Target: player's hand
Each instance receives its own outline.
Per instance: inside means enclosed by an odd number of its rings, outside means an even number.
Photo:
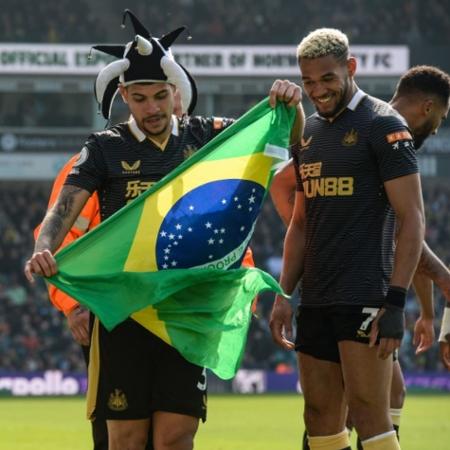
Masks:
[[[450,371],[450,336],[449,334],[447,341],[448,342],[439,342],[441,360],[445,367]]]
[[[272,108],[276,107],[277,100],[285,103],[289,106],[297,106],[302,99],[302,92],[301,87],[294,83],[287,80],[276,80],[273,84],[270,90],[269,95],[269,103]]]
[[[377,354],[379,358],[384,360],[388,358],[394,351],[400,347],[404,329],[404,313],[402,309],[389,306],[381,308],[373,322],[371,328],[369,344],[370,347],[375,346],[378,336],[380,339]]]
[[[423,318],[421,315],[417,320],[415,324],[414,331],[413,343],[416,347],[416,355],[420,354],[428,350],[432,345],[434,341],[435,337],[434,327],[433,323],[433,319]]]
[[[89,330],[89,311],[81,307],[78,307],[73,310],[67,315],[67,319],[69,328],[75,341],[81,345],[86,346],[90,345]]]
[[[276,296],[269,323],[273,339],[278,345],[287,350],[292,350],[296,347],[292,341],[292,326],[293,310],[287,299],[281,296]]]
[[[33,283],[34,279],[33,274],[49,277],[55,275],[58,271],[56,261],[52,253],[47,249],[40,252],[35,252],[29,260],[25,263],[24,273],[29,282]]]

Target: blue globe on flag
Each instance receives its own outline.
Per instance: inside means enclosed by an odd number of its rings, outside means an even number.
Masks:
[[[204,184],[186,194],[174,204],[164,219],[159,230],[156,246],[156,254],[158,269],[162,270],[169,269],[200,267],[234,268],[240,266],[246,245],[242,246],[242,242],[248,243],[264,197],[265,189],[259,184],[249,180],[227,179]]]

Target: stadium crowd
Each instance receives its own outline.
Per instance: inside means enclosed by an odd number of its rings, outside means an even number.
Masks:
[[[102,7],[94,8],[84,1],[72,2],[68,0],[50,0],[36,7],[36,2],[29,0],[21,0],[19,9],[13,0],[3,0],[0,12],[0,42],[40,42],[61,43],[111,41],[119,40],[118,18],[125,7],[130,8],[158,35],[181,25],[187,25],[194,39],[193,44],[291,44],[306,32],[322,26],[336,27],[346,32],[352,42],[363,44],[402,44],[406,43],[447,44],[450,37],[450,26],[448,13],[448,1],[432,0],[425,2],[418,0],[399,0],[394,2],[387,0],[344,0],[339,2],[294,0],[261,0],[257,2],[243,2],[239,0],[173,0],[146,2],[135,0],[118,0],[98,2],[109,9],[107,15]],[[166,13],[161,13],[162,2]],[[324,23],[324,13],[327,19]]]
[[[0,284],[0,366],[3,371],[37,371],[47,369],[58,369],[71,372],[84,372],[84,365],[79,347],[72,338],[63,315],[52,307],[48,299],[44,283],[38,279],[36,287],[31,287],[21,274],[24,261],[33,245],[32,229],[41,221],[45,209],[50,185],[46,183],[1,183],[0,189]],[[294,371],[296,366],[295,353],[282,351],[272,342],[268,322],[272,301],[272,294],[263,294],[260,298],[255,316],[251,326],[243,367],[284,371]],[[424,180],[424,194],[427,213],[427,242],[444,261],[450,264],[450,250],[442,245],[450,240],[450,187],[447,182]],[[251,244],[257,265],[277,277],[281,269],[282,240],[284,233],[284,227],[268,200],[258,222],[255,234]],[[404,368],[411,371],[432,371],[441,369],[437,345],[418,358],[412,345],[413,327],[419,311],[412,290],[407,305],[407,328],[400,354],[400,359]],[[436,332],[440,326],[440,317],[444,302],[440,293],[436,292]]]

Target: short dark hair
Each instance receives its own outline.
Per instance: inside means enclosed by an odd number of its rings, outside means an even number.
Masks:
[[[421,65],[410,68],[400,79],[396,89],[396,96],[409,95],[417,94],[417,92],[436,96],[441,99],[444,105],[448,104],[450,96],[450,76],[445,72],[434,66]]]

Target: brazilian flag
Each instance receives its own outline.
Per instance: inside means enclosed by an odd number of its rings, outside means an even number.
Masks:
[[[282,291],[271,276],[257,269],[245,269],[240,267],[247,246],[250,240],[276,164],[288,157],[287,147],[296,110],[279,103],[273,110],[265,99],[146,192],[83,237],[61,250],[56,256],[59,272],[47,280],[90,309],[108,330],[130,317],[177,349],[187,360],[210,369],[225,380],[234,376],[241,360],[251,315],[251,300],[263,290]]]

